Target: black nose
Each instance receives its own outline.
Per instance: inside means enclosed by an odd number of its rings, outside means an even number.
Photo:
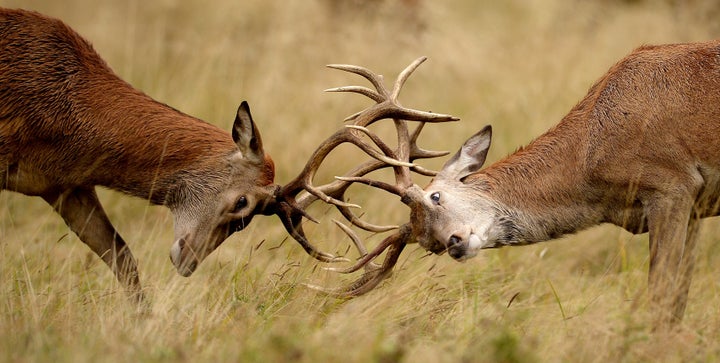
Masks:
[[[465,249],[461,246],[457,246],[457,248],[450,248],[448,251],[450,256],[455,259],[459,259],[463,257],[465,253]]]
[[[448,243],[448,247],[451,247],[456,245],[460,243],[461,239],[461,238],[455,235],[453,235],[449,238]]]
[[[461,243],[462,239],[457,235],[453,235],[448,239],[448,243],[447,247],[449,255],[454,259],[458,259],[464,256],[465,252],[465,248]]]

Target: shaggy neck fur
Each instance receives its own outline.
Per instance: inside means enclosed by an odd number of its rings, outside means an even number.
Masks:
[[[587,120],[582,111],[582,102],[558,125],[525,147],[474,175],[467,178],[466,183],[477,183],[482,186],[488,196],[495,201],[499,218],[496,222],[502,230],[498,245],[526,244],[550,240],[602,223],[603,215],[598,207],[601,196],[593,193],[584,179],[584,158],[587,135],[583,133],[584,128],[573,124]]]

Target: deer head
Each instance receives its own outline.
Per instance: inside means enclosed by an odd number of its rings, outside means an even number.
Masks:
[[[451,257],[461,261],[475,256],[479,249],[493,247],[500,242],[508,231],[499,211],[501,207],[486,194],[487,188],[483,183],[468,182],[472,175],[482,167],[490,145],[491,127],[487,126],[466,141],[460,150],[450,159],[429,185],[423,189],[415,184],[401,192],[402,201],[410,207],[411,213],[412,238],[427,250],[437,254],[448,252]]]
[[[170,256],[179,273],[184,276],[189,276],[203,260],[234,232],[244,229],[256,214],[262,213],[268,205],[274,202],[277,186],[273,184],[274,174],[274,167],[272,159],[264,153],[261,136],[252,118],[248,104],[244,101],[238,109],[232,130],[232,137],[238,149],[219,161],[223,165],[213,167],[192,178],[182,178],[185,184],[180,189],[185,194],[176,198],[179,202],[170,203],[175,219],[175,242],[172,246]],[[190,182],[202,180],[195,185],[186,185]]]

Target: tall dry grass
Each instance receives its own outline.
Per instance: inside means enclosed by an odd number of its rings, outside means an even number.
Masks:
[[[111,219],[139,259],[141,276],[152,300],[152,311],[139,313],[129,304],[109,271],[42,201],[4,191],[0,198],[0,361],[108,362],[223,361],[531,362],[560,361],[710,361],[720,359],[720,335],[717,221],[707,220],[688,309],[679,334],[664,336],[650,334],[645,306],[647,239],[605,225],[555,242],[489,251],[464,264],[425,254],[414,245],[404,254],[393,277],[376,290],[352,301],[335,300],[301,287],[301,283],[343,284],[349,280],[320,270],[284,232],[275,218],[257,218],[249,228],[227,240],[189,279],[177,276],[167,257],[172,238],[172,221],[166,209],[104,190],[100,196]],[[340,120],[368,104],[358,96],[322,94],[324,88],[360,82],[351,76],[323,68],[328,63],[363,64],[390,77],[419,55],[431,58],[408,83],[401,97],[405,105],[458,115],[461,123],[429,127],[421,142],[433,148],[454,151],[470,135],[489,122],[496,130],[489,161],[502,157],[557,122],[609,66],[640,44],[705,40],[720,36],[719,7],[712,1],[469,1],[215,1],[2,1],[1,6],[31,8],[61,18],[94,43],[97,50],[122,77],[155,98],[228,130],[239,101],[249,100],[267,148],[276,160],[279,182],[285,182],[298,172],[315,145],[341,125]],[[370,221],[398,223],[407,217],[407,210],[391,199],[356,188],[353,198],[365,206]],[[343,252],[349,242],[331,224],[329,207],[312,210],[324,222],[308,231],[324,250]],[[327,179],[348,168],[354,152],[346,147],[319,176]],[[437,169],[443,160],[425,164]]]

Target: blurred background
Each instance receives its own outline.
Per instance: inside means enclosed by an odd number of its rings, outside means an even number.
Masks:
[[[461,122],[427,126],[419,144],[431,149],[455,152],[467,138],[488,123],[495,128],[488,163],[505,156],[557,123],[609,67],[640,45],[710,40],[720,37],[720,2],[697,0],[554,0],[498,1],[361,0],[79,1],[0,0],[0,6],[35,10],[64,21],[92,43],[119,76],[161,102],[229,131],[239,102],[247,100],[277,169],[276,182],[285,183],[298,173],[316,146],[343,125],[342,119],[371,104],[358,95],[323,93],[329,87],[367,83],[358,77],[324,67],[331,63],[361,64],[385,76],[388,85],[405,66],[421,55],[429,58],[407,82],[400,98],[405,106],[460,116]],[[346,322],[363,316],[381,327],[375,316],[402,299],[407,308],[388,315],[392,331],[408,331],[402,336],[370,330],[365,343],[393,337],[405,358],[459,358],[476,353],[471,342],[503,352],[506,337],[517,351],[529,350],[545,361],[590,358],[598,346],[618,348],[595,358],[628,352],[610,341],[622,335],[629,342],[626,319],[644,288],[647,265],[647,236],[632,236],[614,227],[604,226],[548,244],[492,251],[461,265],[444,256],[423,258],[425,253],[414,246],[403,255],[394,278],[368,297],[343,304],[291,286],[310,281],[336,286],[349,280],[321,271],[285,233],[277,219],[257,217],[249,228],[227,240],[188,280],[177,276],[166,255],[172,242],[172,218],[167,210],[103,189],[100,197],[111,219],[140,261],[141,278],[165,313],[140,335],[124,327],[131,345],[146,340],[164,348],[172,334],[159,326],[174,326],[197,335],[180,339],[190,347],[169,348],[171,358],[203,353],[200,342],[212,341],[206,325],[190,326],[169,311],[197,319],[207,318],[217,334],[222,318],[248,328],[246,333],[230,329],[242,346],[274,347],[276,335],[295,343],[292,334],[244,316],[225,314],[221,319],[211,313],[272,306],[274,317],[309,314],[313,324],[281,319],[283,325],[299,324],[318,346],[328,339],[349,340],[341,333]],[[0,321],[35,342],[31,332],[40,331],[58,341],[46,344],[76,353],[83,350],[35,324],[45,316],[61,333],[86,331],[59,321],[75,318],[73,305],[90,301],[98,319],[123,299],[114,295],[112,275],[41,200],[5,192],[0,194],[0,278],[11,282],[0,289]],[[718,283],[711,274],[716,243],[711,222],[706,229],[709,242],[701,244],[699,272],[688,309],[689,321],[704,322],[718,307],[699,306],[699,300],[712,300]],[[354,186],[351,200],[363,205],[364,218],[377,223],[403,223],[408,211],[398,200]],[[308,226],[308,233],[325,251],[345,253],[349,241],[329,222],[334,212],[326,206],[315,206],[312,211],[323,223]],[[328,160],[317,181],[329,181],[364,157],[349,147],[342,147]],[[573,313],[586,317],[560,333],[544,339],[542,332],[558,328],[545,315],[533,313],[541,306],[557,316],[558,304],[564,318]],[[468,301],[475,303],[475,315],[466,324],[488,323],[502,332],[499,346],[463,324]],[[423,340],[443,341],[443,337],[463,343],[462,350],[448,355],[422,344]],[[557,348],[573,331],[596,323],[594,334]],[[48,353],[31,344],[21,351],[46,359]],[[503,308],[511,303],[526,308],[510,319]],[[118,360],[148,357],[116,348]],[[302,310],[297,304],[309,302],[323,306],[323,312]],[[431,170],[441,168],[444,158],[422,163]],[[413,325],[411,317],[446,316]],[[377,125],[378,134],[391,135],[390,125]],[[718,331],[717,318],[701,335]],[[373,245],[383,236],[362,235]],[[368,358],[351,349],[349,357]],[[423,186],[429,179],[417,176],[416,182]],[[718,349],[706,339],[708,353]],[[113,328],[96,334],[113,335]]]

